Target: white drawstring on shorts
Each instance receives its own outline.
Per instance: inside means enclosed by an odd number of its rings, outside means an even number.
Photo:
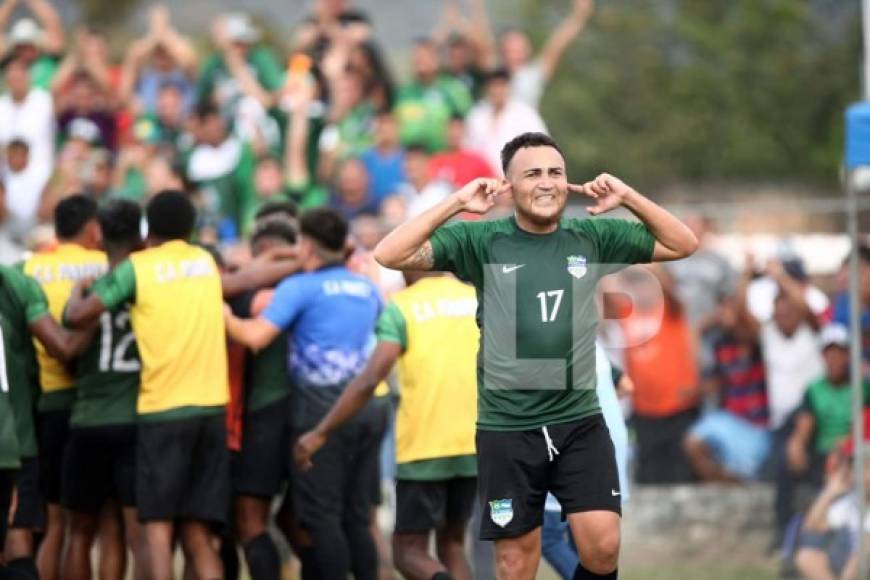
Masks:
[[[559,455],[559,451],[555,446],[549,434],[548,430],[546,426],[541,428],[545,438],[549,460],[551,463],[554,459],[554,455]]]

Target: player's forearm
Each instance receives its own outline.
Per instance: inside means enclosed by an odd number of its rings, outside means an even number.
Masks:
[[[672,260],[683,258],[688,256],[695,252],[698,246],[698,240],[690,228],[675,216],[665,209],[634,190],[624,197],[622,204],[642,221],[661,245],[668,250],[668,255],[661,258]]]
[[[224,298],[231,298],[245,292],[274,285],[299,270],[299,263],[295,260],[281,260],[276,262],[248,267],[236,272],[222,274],[221,279],[223,294]]]
[[[400,270],[427,270],[432,268],[434,264],[431,245],[428,241],[434,231],[460,212],[462,208],[461,202],[454,196],[450,196],[435,206],[397,227],[378,244],[374,251],[374,259],[384,267]]]

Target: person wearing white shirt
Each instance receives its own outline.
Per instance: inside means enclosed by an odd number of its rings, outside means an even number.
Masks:
[[[447,182],[432,179],[430,168],[430,157],[428,152],[422,145],[411,145],[405,148],[405,158],[404,169],[407,182],[399,186],[398,193],[405,203],[406,210],[405,217],[409,219],[422,213],[441,202],[452,193],[452,188]]]
[[[30,159],[30,149],[28,143],[19,138],[14,138],[6,145],[5,158],[5,170],[2,174],[2,182],[6,196],[7,220],[4,224],[4,229],[14,242],[20,245],[33,226],[36,224],[37,212],[43,192],[51,174],[51,167],[33,163]]]
[[[16,138],[22,140],[29,145],[29,163],[36,169],[50,173],[52,169],[54,157],[55,128],[54,109],[51,95],[46,91],[31,86],[30,74],[25,63],[20,60],[13,60],[6,64],[4,74],[8,92],[0,96],[0,147],[4,147]]]
[[[502,166],[500,154],[504,145],[518,135],[527,132],[547,133],[546,125],[536,109],[521,101],[510,97],[510,75],[505,69],[493,71],[488,77],[485,88],[485,98],[472,108],[467,119],[466,147],[479,152],[500,175]]]

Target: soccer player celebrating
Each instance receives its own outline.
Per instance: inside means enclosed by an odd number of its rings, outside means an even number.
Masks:
[[[59,577],[59,563],[64,541],[64,525],[61,504],[62,461],[68,436],[70,409],[74,398],[73,377],[64,366],[62,359],[54,358],[41,342],[35,341],[39,366],[39,382],[42,391],[39,401],[40,476],[47,506],[47,521],[45,533],[37,558],[40,576],[46,580],[54,580]],[[59,243],[55,249],[35,254],[24,263],[24,272],[38,281],[47,296],[50,313],[55,321],[59,321],[65,304],[75,283],[80,280],[101,275],[107,268],[105,255],[98,249],[101,237],[99,225],[96,218],[97,206],[95,201],[83,195],[75,195],[62,200],[57,206],[54,213],[55,232]]]
[[[312,430],[300,437],[295,447],[295,460],[300,467],[306,468],[332,433],[364,407],[381,381],[386,379],[395,363],[399,361],[400,400],[396,422],[397,467],[396,518],[393,540],[394,558],[398,569],[406,578],[467,580],[472,577],[464,551],[465,530],[473,508],[477,475],[474,455],[475,383],[474,358],[479,336],[474,320],[476,301],[473,288],[443,273],[409,272],[404,275],[410,286],[394,295],[379,319],[377,330],[378,343],[365,368],[349,385],[327,416]],[[430,533],[435,530],[439,560],[429,556]]]
[[[70,513],[70,537],[65,556],[65,578],[87,580],[91,578],[91,550],[102,509],[111,498],[122,505],[126,541],[135,558],[136,578],[144,577],[144,556],[135,505],[136,403],[139,389],[140,363],[135,338],[131,328],[129,304],[125,303],[101,316],[99,329],[89,347],[75,360],[75,396],[70,417],[70,434],[63,466],[62,504]],[[141,211],[138,205],[128,200],[113,200],[97,212],[110,268],[114,268],[135,251],[142,248],[142,240],[140,235]]]
[[[214,546],[210,524],[224,523],[229,510],[229,453],[226,446],[225,407],[228,400],[228,369],[220,276],[213,258],[203,249],[187,243],[194,229],[196,211],[187,196],[180,191],[164,191],[152,198],[146,209],[148,228],[147,249],[132,254],[94,284],[86,296],[82,285],[76,288],[67,305],[65,323],[78,328],[129,302],[131,319],[141,359],[140,390],[137,403],[138,412],[136,498],[139,519],[144,523],[149,579],[164,580],[172,577],[172,552],[176,520],[180,522],[180,538],[199,578],[222,578],[222,566]]]
[[[263,349],[286,330],[290,330],[289,370],[295,385],[293,427],[301,433],[310,429],[323,417],[350,381],[362,370],[368,357],[368,348],[381,307],[377,289],[370,280],[350,272],[345,265],[348,223],[332,209],[318,208],[305,212],[300,219],[300,261],[302,272],[289,277],[279,284],[270,303],[258,317],[242,320],[227,312],[227,333],[236,341],[252,349]],[[293,496],[299,521],[313,543],[311,553],[303,557],[303,574],[321,578],[346,578],[352,569],[356,578],[375,578],[378,561],[370,525],[371,494],[366,486],[377,469],[382,419],[373,404],[355,421],[342,427],[320,452],[320,459],[310,471],[292,473]]]
[[[692,254],[698,243],[691,231],[675,217],[615,177],[604,174],[583,185],[568,185],[564,157],[555,141],[542,133],[525,133],[514,138],[501,150],[505,183],[489,179],[474,180],[431,209],[396,228],[376,247],[375,258],[384,266],[397,269],[449,270],[476,286],[479,301],[478,320],[482,334],[478,368],[478,404],[477,437],[479,496],[482,508],[481,539],[495,541],[497,577],[501,579],[533,579],[540,561],[542,515],[548,490],[560,501],[581,556],[576,579],[616,578],[620,537],[620,491],[613,447],[596,398],[595,341],[597,318],[593,295],[598,278],[625,264],[678,259]],[[593,217],[622,205],[643,223],[604,219],[571,220],[562,218],[569,191],[581,193],[597,201],[588,211]],[[485,214],[494,204],[495,195],[513,192],[515,216],[495,221],[444,223],[463,211]]]
[[[58,360],[67,361],[78,353],[91,341],[90,332],[70,332],[61,328],[51,316],[47,299],[39,284],[16,267],[0,266],[0,314],[8,324],[4,327],[3,342],[8,352],[15,355],[7,358],[5,366],[21,461],[21,466],[16,475],[17,508],[11,521],[5,545],[1,544],[8,569],[17,571],[23,575],[36,578],[38,574],[33,556],[34,550],[33,532],[45,526],[42,494],[39,488],[39,463],[35,422],[35,395],[39,392],[38,369],[33,338],[42,344],[48,354]]]

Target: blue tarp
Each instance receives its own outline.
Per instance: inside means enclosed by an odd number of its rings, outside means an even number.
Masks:
[[[870,100],[851,105],[846,112],[846,146],[845,157],[847,170],[852,170],[860,166],[870,166]]]

